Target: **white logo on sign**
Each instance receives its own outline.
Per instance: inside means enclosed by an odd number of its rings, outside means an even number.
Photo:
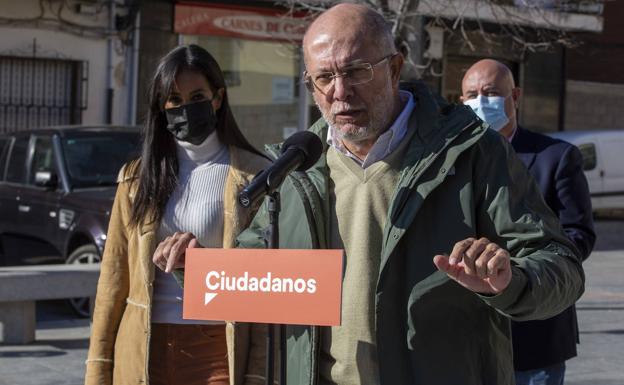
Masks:
[[[212,301],[217,295],[217,293],[210,293],[206,292],[205,295],[205,302],[204,304],[206,305]]]
[[[247,271],[241,277],[233,277],[229,276],[224,272],[211,271],[206,275],[205,282],[207,289],[214,291],[260,292],[286,293],[301,294],[314,294],[317,289],[317,283],[315,279],[285,278],[273,277],[271,271],[260,277],[251,277]],[[218,293],[210,292],[205,292],[204,303],[206,305],[216,297]]]

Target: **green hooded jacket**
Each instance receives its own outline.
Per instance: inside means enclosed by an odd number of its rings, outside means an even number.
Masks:
[[[414,94],[416,105],[409,122],[410,128],[416,130],[408,147],[386,221],[375,300],[376,314],[375,319],[380,385],[420,384],[425,385],[505,385],[514,383],[510,326],[509,319],[522,320],[549,318],[574,303],[584,291],[584,276],[577,250],[565,237],[555,216],[545,204],[536,185],[505,139],[479,120],[467,106],[447,104],[436,98],[423,85],[409,85],[407,89]],[[327,124],[321,119],[309,129],[321,137],[325,152],[309,171],[292,173],[281,187],[280,248],[297,249],[328,248],[330,216],[326,151]],[[455,243],[469,237],[485,237],[508,250],[512,257],[512,281],[503,292],[494,296],[482,296],[467,290],[436,269],[432,259],[437,254],[450,253]],[[320,349],[320,327],[288,325],[287,330],[287,384],[292,385],[314,385],[318,383],[317,369]],[[250,226],[238,238],[238,248],[265,248],[263,234],[268,225],[268,213],[264,204]],[[255,351],[250,354],[262,354],[264,339],[256,333]],[[279,153],[280,145],[266,147],[275,158]],[[355,361],[355,365],[370,364]]]

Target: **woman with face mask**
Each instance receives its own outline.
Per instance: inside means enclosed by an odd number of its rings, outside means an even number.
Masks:
[[[249,327],[245,325],[182,319],[182,289],[170,272],[183,267],[184,251],[187,247],[229,248],[234,246],[235,237],[245,228],[255,211],[238,207],[236,199],[238,193],[268,162],[242,135],[230,110],[224,77],[215,59],[198,45],[177,47],[161,60],[152,83],[141,158],[127,165],[120,173],[119,184],[111,216],[96,297],[85,384],[206,384],[213,385],[244,384],[247,367],[264,363],[248,356]]]

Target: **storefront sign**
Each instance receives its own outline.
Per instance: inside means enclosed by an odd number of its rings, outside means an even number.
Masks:
[[[225,249],[211,249],[193,248],[186,251],[183,314],[184,319],[236,321],[266,323],[334,326],[340,325],[343,258],[343,250],[307,250]]]
[[[175,4],[174,32],[189,35],[211,35],[262,40],[272,40],[300,42],[303,38],[308,22],[300,18],[287,17],[273,12],[264,10],[240,8],[231,8],[185,4]]]

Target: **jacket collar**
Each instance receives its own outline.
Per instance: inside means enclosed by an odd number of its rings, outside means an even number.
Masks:
[[[528,170],[532,166],[535,161],[536,153],[535,142],[531,140],[530,133],[521,127],[519,125],[516,130],[515,134],[511,142],[513,148],[517,155],[526,167]]]
[[[518,126],[516,130],[512,139],[511,143],[514,147],[515,148],[522,149],[526,149],[532,147],[531,141],[529,139],[526,134],[526,129],[525,131],[522,127]]]

